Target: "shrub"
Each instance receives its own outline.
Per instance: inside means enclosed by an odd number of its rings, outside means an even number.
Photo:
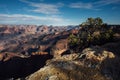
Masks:
[[[87,22],[82,23],[80,26],[79,31],[77,35],[78,36],[72,35],[74,34],[70,35],[69,39],[69,43],[70,49],[74,49],[72,48],[75,47],[75,50],[74,51],[83,49],[90,46],[91,45],[101,45],[107,42],[112,40],[114,34],[111,28],[110,30],[107,26],[107,24],[103,23],[102,19],[98,17],[99,18],[89,18],[85,21]]]

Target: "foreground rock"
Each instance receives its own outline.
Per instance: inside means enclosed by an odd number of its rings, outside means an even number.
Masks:
[[[114,53],[107,51],[104,49],[98,46],[93,47],[84,49],[79,57],[79,58],[83,58],[84,60],[88,61],[92,64],[93,61],[93,65],[95,63],[102,63],[105,59],[110,58],[115,58],[115,57]]]
[[[109,63],[111,62],[110,59],[114,59],[116,58],[114,54],[114,53],[107,51],[100,47],[96,46],[95,47],[87,48],[82,51],[82,53],[77,53],[65,55],[53,58],[52,60],[47,61],[47,62],[46,66],[45,66],[36,72],[27,77],[26,76],[26,80],[118,80],[120,79],[116,79],[116,77],[111,74],[105,73],[106,71],[109,72],[110,72],[110,70],[106,68],[111,65]],[[114,70],[116,69],[114,65],[113,71]],[[113,65],[115,61],[112,61],[112,63]],[[114,75],[119,75],[115,73]],[[119,70],[117,67],[118,70],[117,73]],[[108,64],[105,63],[107,62]]]
[[[59,61],[53,61],[48,65],[43,68],[42,68],[38,71],[26,78],[28,80],[106,80],[104,76],[101,74],[100,73],[97,69],[87,68],[89,67],[84,67],[79,64],[75,61],[63,61],[59,60],[61,61],[57,60]]]
[[[118,80],[120,79],[119,75],[120,69],[119,70],[120,64],[120,60],[119,55],[117,58],[115,54],[102,48],[97,46],[95,46],[88,48],[84,49],[81,53],[77,53],[61,55],[57,56],[53,58],[53,56],[57,54],[54,54],[52,56],[45,52],[35,52],[32,56],[27,58],[13,57],[10,59],[9,60],[0,62],[0,79],[3,80],[7,78],[12,78],[16,80],[18,79],[22,80]]]

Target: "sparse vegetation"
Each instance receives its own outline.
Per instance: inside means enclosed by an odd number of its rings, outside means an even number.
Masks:
[[[71,34],[68,39],[69,41],[69,45],[70,49],[74,49],[78,46],[79,40],[79,39],[76,35],[72,34]]]
[[[112,41],[113,37],[113,33],[114,34],[112,30],[113,29],[111,29],[106,25],[108,24],[103,23],[103,20],[102,19],[98,17],[99,18],[89,18],[85,21],[87,22],[84,22],[80,25],[78,34],[76,35],[71,34],[69,38],[70,49],[73,49],[73,47],[77,48],[73,51],[78,51],[90,46],[91,45],[100,45],[105,43],[109,41]]]

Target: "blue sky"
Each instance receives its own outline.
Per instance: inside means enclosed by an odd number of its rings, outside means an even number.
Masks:
[[[97,17],[101,17],[105,23],[112,24],[120,24],[120,0],[0,0],[0,24],[29,24],[46,25],[76,25],[80,24],[85,21],[89,17],[93,17],[93,18]]]

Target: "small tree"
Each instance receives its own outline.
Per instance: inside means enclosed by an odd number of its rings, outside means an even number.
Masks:
[[[113,31],[107,27],[107,24],[103,23],[103,20],[99,17],[95,18],[88,18],[85,23],[84,21],[80,26],[77,36],[73,35],[75,36],[72,35],[69,37],[70,39],[69,43],[71,47],[69,47],[73,49],[74,46],[76,46],[77,50],[81,50],[85,48],[86,47],[90,46],[91,45],[99,45],[111,40],[112,40],[113,36]]]
[[[68,39],[69,44],[69,48],[72,50],[76,50],[74,49],[78,46],[79,40],[79,38],[73,34],[71,34]]]

